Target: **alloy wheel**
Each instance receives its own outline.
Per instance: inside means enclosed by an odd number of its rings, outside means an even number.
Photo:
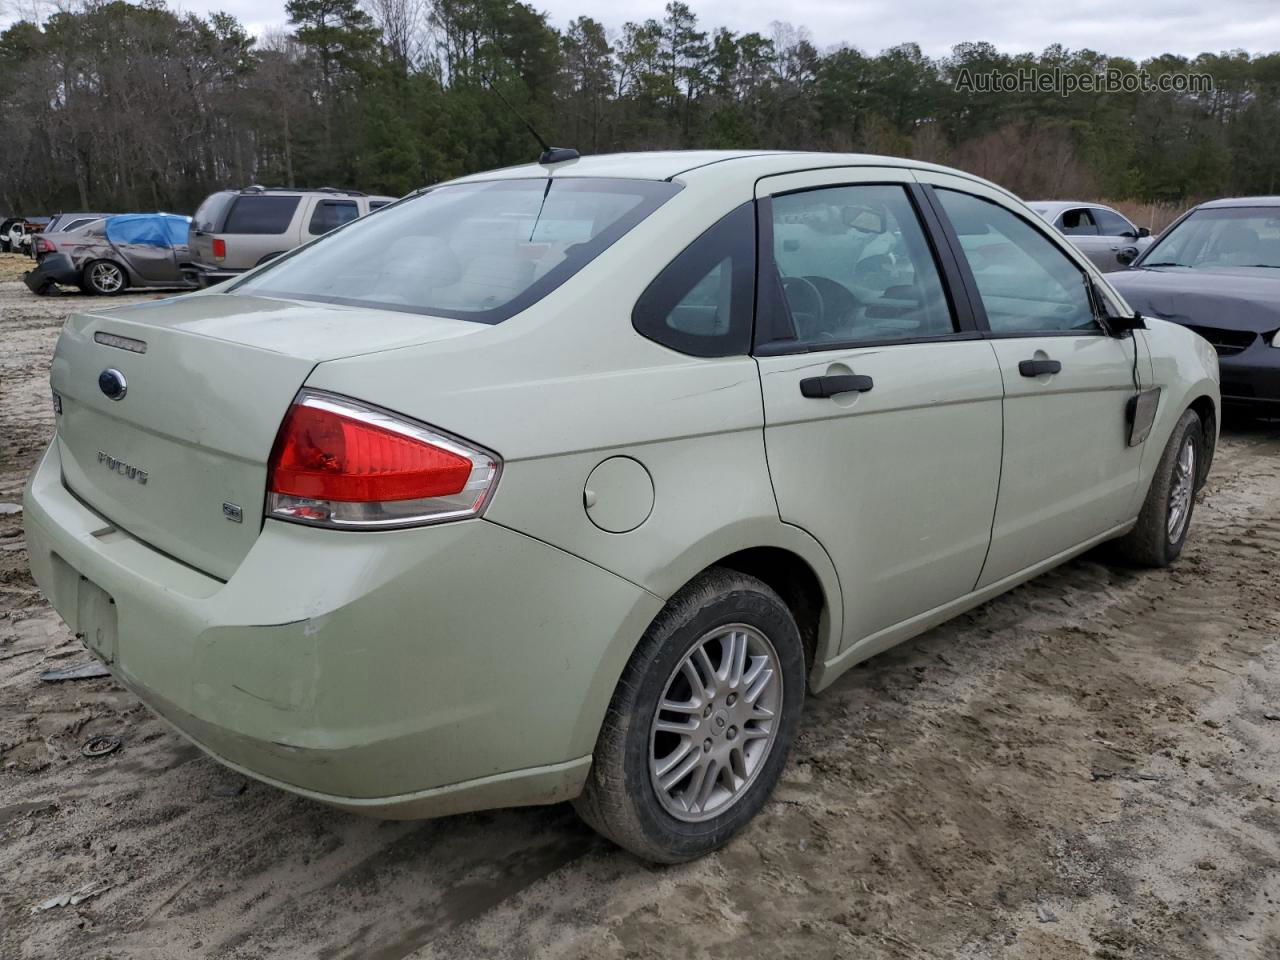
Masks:
[[[94,264],[90,269],[91,282],[95,289],[100,292],[109,294],[119,291],[124,285],[123,273],[117,265],[107,262],[100,262]]]
[[[1170,497],[1167,524],[1167,532],[1170,543],[1176,543],[1182,538],[1190,516],[1195,483],[1196,450],[1194,438],[1188,435],[1183,441],[1174,464],[1173,481]]]
[[[741,799],[764,765],[774,745],[782,706],[783,688],[779,656],[766,635],[743,623],[718,627],[699,638],[667,680],[651,725],[649,761],[650,781],[664,809],[679,821],[698,822],[720,815]]]

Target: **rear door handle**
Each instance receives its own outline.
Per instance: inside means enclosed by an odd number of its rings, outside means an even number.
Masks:
[[[1034,377],[1061,373],[1062,365],[1060,361],[1045,359],[1030,359],[1019,361],[1019,372],[1024,377]]]
[[[867,392],[873,389],[873,378],[863,375],[831,375],[827,376],[805,378],[800,381],[800,391],[805,398],[825,398],[848,392]]]

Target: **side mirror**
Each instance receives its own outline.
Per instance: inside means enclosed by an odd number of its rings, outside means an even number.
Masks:
[[[1118,338],[1122,337],[1134,330],[1147,330],[1145,320],[1140,313],[1136,312],[1130,316],[1106,317],[1103,321],[1110,336]]]
[[[1151,230],[1145,227],[1140,227],[1138,233],[1138,239],[1147,238],[1151,236]]]
[[[1123,248],[1117,252],[1116,257],[1118,262],[1123,266],[1130,266],[1138,256],[1139,252],[1137,248],[1133,246]]]

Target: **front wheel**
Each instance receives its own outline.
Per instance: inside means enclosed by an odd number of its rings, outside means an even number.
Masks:
[[[123,268],[114,262],[106,260],[97,260],[86,265],[83,272],[82,288],[85,292],[99,295],[112,296],[122,293],[128,285],[127,277]]]
[[[642,858],[665,864],[691,860],[722,846],[762,808],[780,776],[800,719],[805,691],[805,656],[795,619],[778,595],[761,580],[733,571],[715,567],[675,595],[647,631],[624,671],[601,730],[586,787],[574,805],[584,820],[601,833]]]
[[[1158,464],[1135,528],[1118,542],[1117,547],[1124,558],[1141,566],[1162,567],[1172,563],[1181,554],[1190,526],[1205,447],[1204,431],[1199,417],[1193,410],[1186,410],[1178,421]]]

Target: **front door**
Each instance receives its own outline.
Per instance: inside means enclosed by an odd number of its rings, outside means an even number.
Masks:
[[[972,591],[988,548],[1000,471],[1002,382],[992,347],[974,329],[966,306],[954,304],[943,278],[955,273],[954,260],[927,235],[919,188],[902,169],[853,168],[767,178],[758,185],[761,242],[755,350],[762,378],[767,457],[782,520],[805,528],[823,544],[838,571],[845,606],[843,650],[860,643],[867,654],[878,650],[890,628]]]
[[[1142,447],[1128,447],[1126,407],[1138,381],[1140,339],[1108,337],[1099,322],[1084,269],[1058,238],[994,201],[996,194],[980,184],[943,174],[917,174],[936,189],[933,194],[963,253],[1005,384],[1003,469],[990,551],[979,586],[989,585],[1069,550],[1116,527],[1134,515]]]

